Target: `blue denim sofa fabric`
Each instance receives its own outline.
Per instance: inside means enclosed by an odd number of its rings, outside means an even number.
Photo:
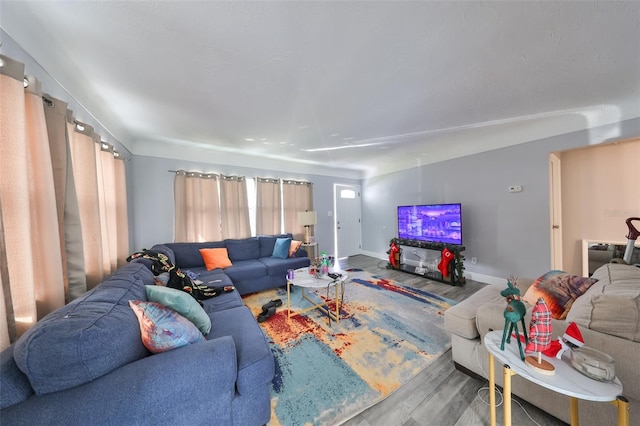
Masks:
[[[150,250],[164,252],[173,263],[184,271],[188,270],[196,274],[204,284],[214,286],[225,285],[208,282],[221,279],[221,275],[228,277],[236,288],[240,295],[248,294],[286,285],[286,270],[291,269],[296,269],[309,266],[310,261],[305,250],[299,248],[294,257],[282,259],[272,256],[277,238],[292,238],[291,233],[272,236],[261,236],[242,239],[230,239],[214,242],[182,243],[166,243],[153,246]],[[206,270],[205,265],[199,250],[205,248],[222,248],[226,249],[233,266],[222,269]]]
[[[138,321],[130,308],[122,309],[129,299],[147,300],[144,285],[153,285],[153,275],[142,262],[133,262],[120,268],[95,288],[77,300],[51,313],[22,336],[17,342],[0,353],[0,417],[2,424],[93,425],[138,424],[174,424],[265,425],[270,419],[270,385],[275,369],[274,359],[262,330],[236,291],[203,301],[204,309],[212,320],[212,327],[204,342],[193,344],[162,353],[151,354],[142,346]]]

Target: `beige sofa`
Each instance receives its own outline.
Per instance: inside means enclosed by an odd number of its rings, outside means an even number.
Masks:
[[[630,425],[640,425],[640,268],[627,265],[609,263],[599,267],[591,277],[599,279],[584,294],[575,300],[565,320],[552,320],[553,339],[563,334],[570,321],[577,322],[586,345],[611,355],[615,361],[616,375],[624,386],[624,396],[630,401]],[[504,329],[503,312],[507,302],[499,293],[507,286],[488,285],[469,298],[446,311],[444,319],[446,330],[451,333],[453,361],[458,369],[488,378],[488,354],[480,338],[490,331]],[[514,375],[511,391],[516,395],[565,422],[570,423],[570,399]],[[580,426],[615,424],[617,412],[612,404],[599,402],[579,401]],[[534,280],[521,278],[517,282],[523,296]],[[532,307],[527,304],[527,316],[524,323],[528,326]],[[502,387],[502,374],[496,374],[496,383]]]

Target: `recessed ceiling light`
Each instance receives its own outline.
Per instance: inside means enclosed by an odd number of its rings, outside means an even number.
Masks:
[[[85,128],[82,124],[78,123],[76,125],[76,129],[79,131],[84,131],[85,129]]]
[[[285,141],[281,141],[280,144],[283,145],[288,143]]]
[[[248,142],[253,142],[256,140],[252,138],[245,138],[244,140]]]
[[[300,126],[296,127],[300,130],[303,130],[309,128],[309,126],[307,125],[302,125],[304,126]]]
[[[330,137],[336,137],[340,135],[339,133],[333,133],[335,134],[331,134]]]
[[[259,140],[263,142],[267,141],[267,138],[262,138]]]
[[[4,67],[5,63],[5,62],[1,57],[0,59],[0,68]]]
[[[345,141],[349,141],[354,139],[354,137],[347,137],[342,139]]]

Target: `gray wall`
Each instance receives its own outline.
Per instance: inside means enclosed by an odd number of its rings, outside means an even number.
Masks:
[[[362,184],[363,246],[365,253],[385,258],[390,239],[397,235],[396,207],[400,205],[461,202],[463,206],[463,243],[465,247],[465,268],[472,278],[487,282],[505,278],[511,274],[535,278],[550,269],[551,260],[550,239],[549,169],[548,153],[589,145],[607,138],[619,140],[640,135],[640,118],[600,128],[577,132],[446,161],[364,180]],[[508,187],[512,185],[522,185],[523,191],[519,193],[508,193]],[[477,265],[471,265],[470,257],[477,257]]]
[[[134,242],[133,251],[148,248],[157,243],[169,242],[173,241],[174,210],[173,199],[173,182],[175,174],[167,171],[180,169],[251,177],[280,178],[313,182],[314,208],[318,213],[318,222],[315,228],[315,235],[319,249],[329,251],[334,245],[332,217],[328,217],[327,212],[333,209],[333,187],[336,183],[356,185],[361,181],[353,179],[291,173],[262,169],[255,167],[241,167],[218,164],[201,163],[144,156],[134,156],[132,161],[133,165],[130,180],[133,186],[131,197],[133,208],[133,224],[132,228]]]

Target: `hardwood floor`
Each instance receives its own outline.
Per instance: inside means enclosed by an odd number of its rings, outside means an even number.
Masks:
[[[342,424],[348,426],[444,426],[489,425],[488,382],[467,375],[455,369],[451,357],[452,352],[448,351],[410,381],[384,400]],[[463,300],[486,285],[469,280],[464,286],[454,286],[430,280],[411,274],[386,268],[387,262],[373,257],[358,255],[340,261],[341,268],[358,268],[396,281],[459,301]],[[512,408],[512,425],[526,425],[565,426],[566,424],[514,396]],[[502,406],[497,409],[497,424],[502,424]],[[497,400],[502,401],[501,395],[496,395]]]

